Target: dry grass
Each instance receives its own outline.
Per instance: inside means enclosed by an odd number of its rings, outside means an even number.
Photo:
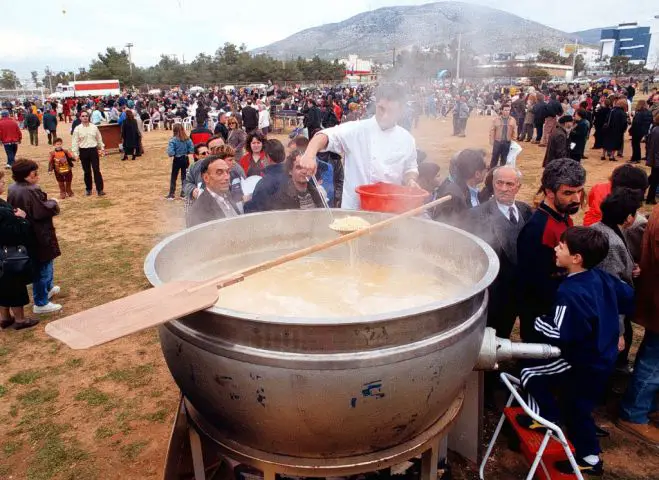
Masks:
[[[164,363],[155,330],[150,330],[89,351],[73,351],[46,337],[42,326],[60,314],[44,318],[42,325],[31,331],[0,331],[0,478],[61,479],[157,478],[161,475],[171,423],[178,399],[178,392]],[[169,177],[170,162],[164,154],[169,133],[158,131],[145,134],[146,155],[137,161],[120,162],[118,155],[111,155],[101,161],[108,197],[84,197],[81,168],[74,168],[74,198],[61,201],[62,213],[55,221],[63,253],[55,264],[55,279],[62,289],[63,314],[70,314],[138,291],[148,286],[142,271],[143,260],[148,251],[163,237],[184,227],[182,202],[165,202]],[[446,173],[449,156],[458,149],[469,147],[487,148],[488,119],[470,119],[466,139],[450,137],[451,121],[423,120],[415,134],[418,144]],[[637,442],[614,429],[615,444],[606,445],[605,458],[614,478],[639,479],[659,470],[659,461]],[[518,163],[525,175],[522,197],[529,201],[537,187],[541,172],[542,148],[526,145]],[[42,188],[55,197],[58,191],[54,178],[46,174],[47,144],[34,147],[22,144],[18,154],[38,161],[41,167]],[[591,153],[585,165],[588,170],[588,186],[605,180],[614,165],[599,162],[597,154]],[[501,452],[498,472],[507,471],[512,457]],[[67,146],[71,144],[68,130],[64,125],[59,128]],[[463,465],[464,478],[472,478],[473,468]],[[642,458],[642,462],[628,462],[626,458]],[[495,478],[508,478],[502,473]]]

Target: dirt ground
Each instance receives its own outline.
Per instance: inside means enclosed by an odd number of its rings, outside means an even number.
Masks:
[[[144,256],[159,240],[183,227],[183,203],[165,201],[171,163],[164,153],[170,132],[156,131],[145,134],[145,156],[135,161],[122,162],[117,154],[101,159],[107,197],[85,197],[80,166],[74,167],[74,198],[61,201],[61,214],[55,221],[63,255],[55,263],[55,280],[63,289],[58,301],[64,305],[63,313],[44,318],[40,326],[27,332],[0,331],[0,479],[124,479],[161,478],[178,392],[163,361],[155,329],[88,351],[73,351],[46,336],[42,326],[61,315],[69,314],[133,293],[148,286],[142,271]],[[598,415],[599,423],[612,431],[612,437],[603,441],[607,478],[634,480],[656,478],[659,464],[657,453],[614,427],[615,397]],[[450,154],[465,147],[488,148],[489,118],[471,118],[468,125],[466,138],[451,137],[451,122],[424,118],[414,132],[419,147],[428,153],[428,159],[441,165],[445,177]],[[531,201],[539,183],[544,148],[523,143],[524,150],[517,161],[525,177],[520,199]],[[507,450],[503,439],[495,451],[488,478],[505,479],[524,478],[524,464],[520,456]],[[40,163],[42,188],[52,196],[59,194],[54,178],[46,173],[49,147],[41,130],[39,148],[22,143],[18,154]],[[588,171],[587,187],[605,180],[617,164],[599,161],[599,153],[589,151],[584,164]],[[455,478],[476,478],[476,467],[457,460],[453,469]],[[59,125],[66,146],[70,146],[69,125]],[[624,389],[624,379],[611,388],[618,393]],[[495,418],[490,417],[486,439],[490,436]],[[626,144],[626,159],[632,151]]]

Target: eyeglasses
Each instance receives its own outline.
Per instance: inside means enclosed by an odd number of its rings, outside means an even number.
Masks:
[[[207,156],[211,153],[208,151],[202,151],[197,154],[200,156]]]

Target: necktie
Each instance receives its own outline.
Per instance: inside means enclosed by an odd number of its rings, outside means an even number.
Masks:
[[[517,225],[518,222],[513,206],[509,207],[509,220],[515,225]]]

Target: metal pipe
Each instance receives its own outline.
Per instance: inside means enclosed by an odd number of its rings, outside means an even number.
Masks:
[[[561,353],[560,348],[545,344],[513,342],[508,339],[496,337],[496,331],[489,326],[485,331],[481,348],[474,370],[497,370],[499,361],[515,359],[548,359],[560,357]]]

